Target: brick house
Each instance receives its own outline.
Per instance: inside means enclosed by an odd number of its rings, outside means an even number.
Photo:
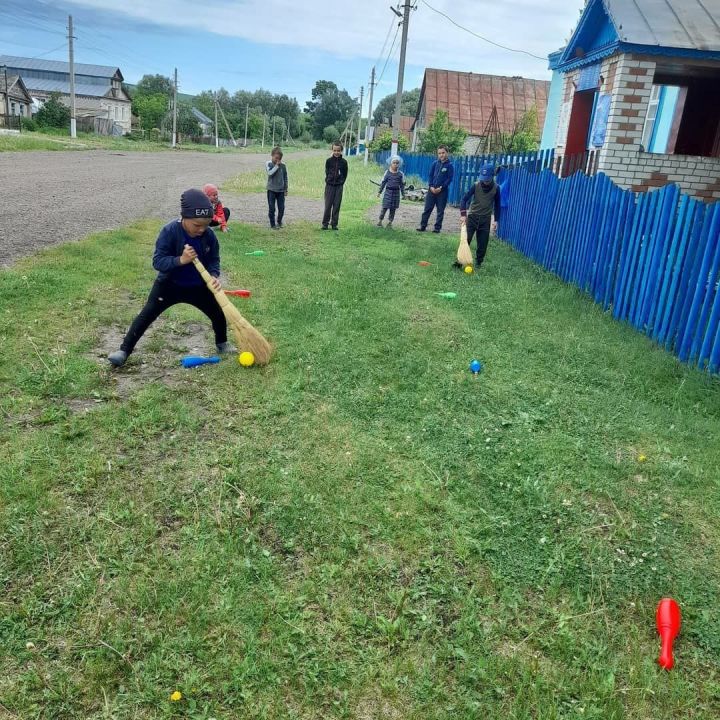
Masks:
[[[678,184],[684,192],[708,200],[720,199],[720,7],[715,0],[589,0],[567,48],[550,56],[550,67],[554,71],[553,88],[560,100],[548,114],[543,138],[553,137],[557,154],[568,156],[596,150],[596,167],[621,186],[638,192],[672,183]]]
[[[411,129],[413,133],[413,150],[417,144],[417,134],[432,121],[438,109],[447,111],[451,122],[469,132],[464,150],[469,154],[474,154],[491,117],[493,106],[497,109],[499,128],[502,133],[512,133],[519,121],[527,111],[536,107],[541,129],[544,124],[550,86],[549,81],[427,68],[424,75],[416,117]]]
[[[74,68],[77,118],[100,118],[111,122],[119,133],[131,132],[131,101],[122,86],[124,78],[118,67],[75,63]],[[70,100],[70,83],[69,62],[46,60],[2,55],[0,59],[0,66],[6,66],[8,73],[21,76],[29,93],[32,97],[36,106],[41,106],[54,91],[60,94],[60,101],[69,106]]]

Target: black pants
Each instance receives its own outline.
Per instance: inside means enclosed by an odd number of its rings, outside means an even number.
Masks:
[[[468,243],[470,246],[474,235],[476,238],[476,265],[480,266],[484,260],[489,242],[491,222],[491,217],[477,217],[467,216],[467,233]]]
[[[225,218],[225,222],[227,223],[229,219],[230,214],[230,210],[229,209],[224,207],[223,210]],[[219,224],[216,220],[212,220],[210,224],[210,227],[215,227],[219,226]]]
[[[145,305],[131,325],[121,346],[122,350],[130,354],[139,340],[151,324],[168,308],[179,303],[186,303],[195,307],[205,314],[211,321],[215,335],[215,341],[219,344],[227,341],[227,326],[225,316],[210,290],[205,285],[189,287],[180,286],[168,281],[161,282],[156,280],[151,290]]]
[[[389,222],[393,222],[395,217],[396,209],[394,208],[382,208],[380,214],[379,218],[381,222],[385,218],[385,214],[389,211]]]
[[[424,211],[421,218],[420,226],[423,230],[427,227],[432,210],[436,208],[436,217],[434,229],[439,232],[442,227],[445,211],[448,199],[448,191],[444,190],[436,195],[432,193],[429,190],[425,198]]]
[[[327,229],[329,222],[334,229],[338,227],[340,209],[343,195],[343,185],[332,185],[326,184],[325,193],[325,206],[322,224]]]
[[[283,191],[280,192],[268,190],[267,192],[267,196],[269,208],[269,219],[271,227],[275,227],[276,221],[276,204],[277,206],[277,224],[282,225],[285,208],[285,195]]]

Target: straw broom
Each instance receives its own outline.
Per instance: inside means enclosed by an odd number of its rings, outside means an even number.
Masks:
[[[272,354],[272,349],[268,341],[249,323],[229,300],[222,290],[216,290],[213,284],[213,279],[199,259],[195,258],[193,263],[205,282],[208,288],[213,294],[223,312],[235,339],[238,351],[250,351],[254,355],[256,364],[265,366],[269,361]]]
[[[460,237],[460,241],[457,252],[457,262],[463,266],[473,266],[473,257],[471,249],[468,242],[467,230],[466,223],[461,224]]]

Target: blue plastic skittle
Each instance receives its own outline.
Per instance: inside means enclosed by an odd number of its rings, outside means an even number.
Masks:
[[[206,357],[198,356],[194,356],[186,356],[182,358],[181,363],[184,368],[192,368],[206,364],[216,364],[220,362],[220,357],[216,356]]]
[[[478,375],[482,369],[482,364],[477,360],[475,359],[471,361],[469,368],[474,375]]]

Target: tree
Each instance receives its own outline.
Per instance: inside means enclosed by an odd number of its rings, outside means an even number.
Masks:
[[[311,92],[312,101],[306,101],[306,108],[302,111],[307,114],[313,115],[321,97],[327,92],[333,92],[338,90],[337,86],[333,81],[318,80]]]
[[[538,115],[537,108],[534,106],[521,117],[512,134],[503,134],[503,146],[505,152],[531,152],[535,151],[539,148],[540,140],[539,120]]]
[[[373,113],[373,118],[376,125],[385,124],[391,119],[395,111],[396,94],[392,94],[387,96],[380,101]],[[401,102],[401,115],[416,117],[420,94],[420,88],[415,89],[403,92]]]
[[[40,127],[51,127],[62,128],[69,127],[70,121],[70,108],[59,101],[60,93],[51,93],[49,98],[35,116],[35,120]]]
[[[145,74],[141,79],[136,86],[135,91],[135,95],[163,95],[168,98],[173,95],[173,82],[167,77],[158,74],[154,75]]]
[[[390,150],[392,145],[392,131],[386,131],[375,138],[367,148],[372,152],[376,152]],[[399,150],[404,151],[409,148],[409,142],[405,135],[400,134],[398,138],[398,144]]]
[[[140,120],[141,127],[145,130],[150,130],[161,127],[163,119],[169,112],[169,98],[163,94],[147,95],[135,95],[132,105],[132,113],[137,116]]]
[[[323,129],[323,140],[328,143],[331,143],[339,140],[340,133],[335,125],[330,125]]]
[[[447,111],[441,110],[437,110],[433,119],[426,129],[421,132],[420,137],[420,148],[421,152],[434,154],[438,146],[443,144],[447,146],[450,153],[455,153],[462,149],[468,133],[462,128],[454,125],[450,122]]]

